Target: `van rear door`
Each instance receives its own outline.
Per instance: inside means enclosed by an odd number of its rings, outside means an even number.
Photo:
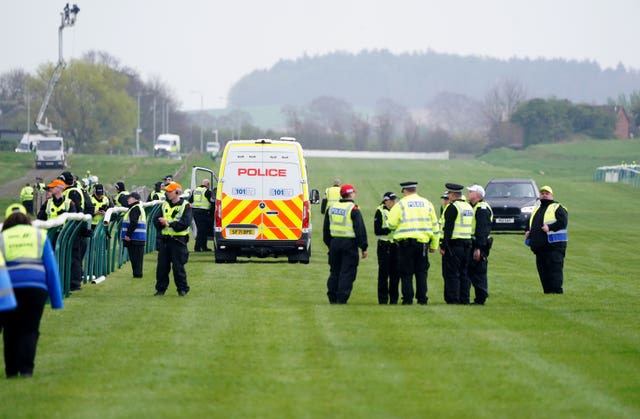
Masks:
[[[234,145],[228,152],[222,188],[222,237],[229,239],[284,240],[297,240],[302,234],[303,182],[297,146],[288,144],[274,144],[268,142]]]

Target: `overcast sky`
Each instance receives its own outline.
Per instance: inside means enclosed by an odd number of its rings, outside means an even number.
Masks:
[[[356,53],[364,49],[387,49],[395,53],[433,50],[437,52],[494,57],[504,59],[512,57],[583,59],[594,60],[604,68],[623,64],[628,68],[640,69],[640,54],[637,47],[640,28],[640,0],[420,0],[126,0],[77,0],[80,11],[76,26],[64,30],[64,56],[66,60],[79,57],[88,50],[106,51],[120,60],[121,64],[136,69],[145,81],[156,75],[173,89],[184,110],[200,108],[201,97],[205,108],[224,107],[228,91],[234,82],[255,69],[268,69],[280,59],[294,59],[304,55],[316,55],[342,50]],[[43,62],[57,62],[60,14],[66,2],[51,0],[7,0],[2,2],[2,22],[0,26],[0,73],[17,68],[32,72]]]

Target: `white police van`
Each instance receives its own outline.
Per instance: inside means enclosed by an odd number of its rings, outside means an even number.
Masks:
[[[235,262],[238,256],[275,257],[286,256],[290,263],[308,263],[311,255],[311,205],[320,202],[318,190],[309,190],[306,165],[301,145],[292,137],[283,137],[278,140],[265,139],[228,141],[224,149],[217,181],[214,227],[214,241],[215,259],[216,263]],[[192,173],[192,184],[196,174]]]

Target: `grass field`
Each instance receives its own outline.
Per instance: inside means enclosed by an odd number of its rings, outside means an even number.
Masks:
[[[504,417],[565,418],[640,417],[640,357],[638,257],[640,191],[625,185],[593,183],[592,178],[596,166],[640,159],[640,143],[607,141],[541,146],[518,152],[500,150],[475,161],[403,161],[308,159],[311,186],[323,190],[335,175],[357,187],[357,197],[369,229],[370,257],[362,261],[348,306],[328,305],[325,294],[328,269],[318,206],[314,208],[313,256],[310,265],[290,265],[278,259],[241,259],[238,264],[216,265],[211,254],[192,253],[187,268],[192,290],[186,298],[179,298],[172,283],[165,297],[153,297],[156,253],[145,256],[145,278],[134,281],[128,264],[98,285],[88,285],[65,301],[64,311],[45,310],[34,378],[27,380],[0,380],[0,418],[31,417],[89,418],[145,417],[328,417],[345,418]],[[490,297],[485,307],[444,305],[439,256],[430,255],[429,306],[377,306],[375,242],[372,215],[384,191],[399,191],[398,181],[418,180],[420,192],[436,202],[447,181],[469,184],[503,176],[529,177],[554,188],[556,198],[569,208],[570,241],[565,263],[565,295],[543,295],[532,257],[519,234],[496,234],[489,267]],[[132,160],[108,158],[103,170],[107,178],[130,169],[128,184],[151,184],[170,167],[134,170]]]

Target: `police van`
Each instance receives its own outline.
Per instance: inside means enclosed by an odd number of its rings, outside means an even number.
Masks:
[[[311,252],[311,235],[312,229],[310,204],[317,204],[320,200],[319,190],[309,190],[306,165],[301,145],[292,137],[283,137],[278,140],[265,139],[249,140],[236,140],[227,142],[222,157],[217,181],[214,223],[214,246],[216,263],[235,262],[238,256],[275,257],[286,256],[290,263],[309,263]]]

